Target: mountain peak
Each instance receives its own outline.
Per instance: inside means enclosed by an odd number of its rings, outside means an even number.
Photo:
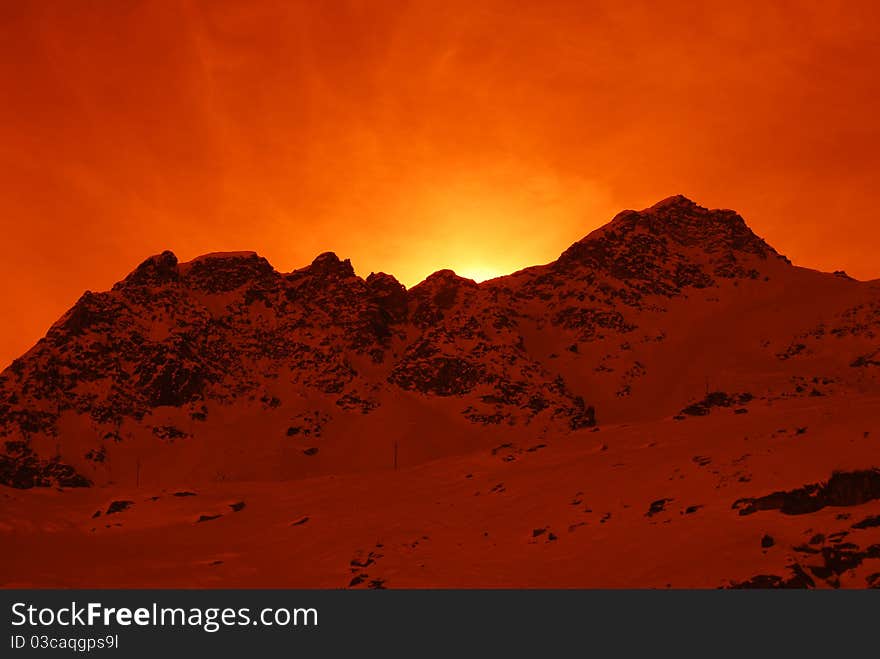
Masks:
[[[733,210],[723,209],[709,209],[701,206],[680,194],[665,199],[642,211],[628,215],[621,225],[642,229],[667,238],[684,246],[698,247],[707,253],[730,252],[755,255],[761,258],[777,254],[775,250],[752,231],[743,218]]]
[[[255,282],[267,282],[279,276],[270,263],[263,257],[252,251],[238,251],[236,252],[215,252],[202,255],[179,266],[180,274],[185,284],[193,289],[209,293],[221,293],[230,291]]]
[[[352,265],[350,259],[341,260],[334,252],[330,251],[319,254],[308,268],[310,273],[333,278],[343,278],[356,276]]]
[[[666,208],[681,208],[679,209],[702,208],[698,204],[685,196],[681,194],[677,194],[664,198],[656,203],[647,210],[661,209]]]
[[[465,289],[477,289],[477,284],[473,280],[461,277],[450,269],[443,269],[433,273],[408,291],[409,298],[415,302],[416,309],[413,315],[413,320],[417,325],[424,326],[436,323],[438,319],[442,317],[444,311],[452,307]]]
[[[757,278],[770,256],[788,261],[751,230],[742,217],[732,210],[704,208],[681,194],[664,199],[640,211],[626,210],[615,216],[611,222],[593,232],[567,249],[556,262],[556,267],[567,269],[571,267],[586,268],[595,273],[604,273],[635,286],[644,293],[675,294],[685,286],[709,287],[718,278]]]
[[[443,281],[450,280],[448,281],[456,280],[460,278],[452,269],[445,268],[440,270],[439,270],[432,273],[427,276],[424,281]]]
[[[156,286],[177,281],[179,277],[178,260],[175,254],[169,250],[165,250],[160,254],[151,256],[146,259],[122,281],[114,285],[113,289],[118,290],[132,286]]]
[[[405,286],[398,281],[393,275],[382,272],[371,272],[367,277],[365,281],[368,287],[372,289],[381,289],[406,290]]]
[[[208,262],[216,260],[247,260],[255,258],[259,258],[258,254],[254,251],[248,250],[240,251],[223,251],[206,253],[196,257],[182,265],[188,265],[199,262]]]
[[[458,275],[451,269],[441,269],[429,275],[421,282],[408,291],[415,296],[450,295],[454,297],[456,291],[461,287],[476,288],[477,284],[474,280],[462,277]]]
[[[575,257],[589,244],[627,240],[642,242],[649,236],[666,244],[694,248],[712,254],[723,252],[755,255],[761,258],[778,254],[774,249],[752,231],[743,218],[734,211],[725,209],[709,209],[701,206],[681,194],[664,199],[640,211],[626,210],[619,213],[607,224],[576,243],[563,254],[564,259]]]

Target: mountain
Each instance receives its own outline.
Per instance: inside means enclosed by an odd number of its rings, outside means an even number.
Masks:
[[[690,519],[704,507],[724,509],[706,532],[714,539],[762,510],[776,510],[826,488],[830,501],[873,505],[876,405],[880,391],[880,284],[796,267],[755,234],[735,211],[706,209],[679,195],[640,211],[626,210],[564,251],[556,261],[478,284],[442,269],[408,291],[388,273],[357,277],[350,262],[327,252],[302,269],[282,274],[254,252],[209,254],[181,264],[171,251],[148,258],[108,292],[86,292],[37,344],[0,375],[0,485],[16,509],[5,522],[11,533],[25,520],[47,515],[36,488],[82,488],[83,502],[126,491],[113,515],[153,528],[153,517],[138,520],[132,504],[145,491],[247,489],[248,495],[285,499],[279,487],[325,492],[309,506],[339,515],[352,491],[374,493],[386,514],[368,513],[371,530],[419,514],[447,526],[450,519],[422,509],[435,498],[462,511],[458,539],[488,523],[474,508],[471,482],[464,497],[457,471],[506,470],[519,482],[519,507],[494,510],[507,529],[526,511],[542,510],[548,492],[565,483],[572,501],[584,500],[586,490],[601,489],[608,519],[566,521],[569,532],[589,524],[607,534],[613,515],[629,515],[629,497],[652,484],[647,509],[607,547],[616,554],[635,556],[633,544],[693,487],[684,472],[695,471],[703,481],[679,517]],[[515,578],[515,571],[535,558],[515,556],[486,577],[439,574],[419,580],[410,569],[395,568],[401,585],[651,585],[680,575],[686,584],[718,585],[726,570],[711,562],[696,577],[676,564],[631,581],[588,578],[567,559],[534,580]],[[768,578],[771,585],[796,583],[802,568],[795,551]],[[504,500],[510,480],[500,478],[475,493]],[[351,543],[343,533],[324,530],[318,550]],[[561,531],[533,528],[525,551]],[[816,542],[815,554],[834,563],[841,548]],[[818,569],[826,585],[841,577],[825,561]],[[667,533],[657,546],[671,553],[675,538]],[[762,575],[743,574],[737,583],[760,584]],[[808,445],[816,423],[823,427],[818,446]],[[172,518],[190,498],[175,500]],[[294,586],[307,577],[290,574]],[[389,478],[401,487],[387,492]]]

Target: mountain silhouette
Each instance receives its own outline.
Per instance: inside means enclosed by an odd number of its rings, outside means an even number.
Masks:
[[[826,428],[828,442],[840,442],[840,428],[867,439],[871,406],[880,392],[880,284],[797,267],[753,232],[735,211],[705,209],[679,194],[641,211],[626,210],[564,251],[556,261],[479,283],[442,269],[409,290],[385,272],[357,277],[351,263],[328,251],[300,270],[282,274],[255,252],[214,253],[181,264],[170,251],[148,258],[108,292],[86,292],[37,344],[0,375],[0,483],[10,488],[163,488],[180,482],[195,489],[217,483],[278,483],[385,473],[398,469],[424,469],[477,455],[517,462],[529,451],[558,450],[565,465],[602,451],[627,464],[634,446],[630,428],[645,429],[639,447],[668,444],[679,435],[689,437],[685,453],[662,454],[651,477],[673,482],[714,452],[713,436],[731,432],[741,439],[804,425],[799,417],[852,408],[852,415]],[[776,500],[847,465],[869,472],[873,465],[846,442],[846,454],[825,446],[803,461],[813,466],[783,488],[767,479],[761,492],[741,492],[748,501],[778,489]],[[766,576],[768,585],[800,585],[798,573]],[[732,467],[713,481],[717,489],[746,474]],[[652,524],[667,510],[664,491],[650,505]],[[731,461],[757,450],[723,443]],[[692,434],[698,423],[712,424],[706,435]],[[603,472],[606,489],[618,478]],[[869,478],[857,491],[874,492]],[[552,574],[539,584],[556,584]]]

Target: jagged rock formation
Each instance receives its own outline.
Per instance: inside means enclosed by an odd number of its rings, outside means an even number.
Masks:
[[[842,507],[859,505],[880,498],[880,468],[849,472],[834,472],[827,482],[806,485],[791,491],[780,491],[756,498],[741,499],[734,503],[733,507],[738,510],[740,515],[747,515],[766,510],[778,510],[784,514],[799,515],[812,513],[828,506]]]

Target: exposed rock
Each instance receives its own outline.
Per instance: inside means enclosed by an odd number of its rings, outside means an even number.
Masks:
[[[715,391],[707,394],[705,398],[684,408],[681,412],[681,414],[693,416],[704,416],[709,414],[712,408],[721,407],[730,407],[736,405],[743,405],[748,403],[753,399],[753,395],[749,393],[730,394]]]
[[[57,458],[47,459],[41,459],[35,456],[30,448],[26,447],[16,452],[8,455],[0,455],[0,484],[15,488],[26,489],[34,487],[87,487],[91,485],[91,481],[77,472],[74,468],[61,462]]]
[[[110,503],[106,512],[106,516],[124,511],[131,507],[135,502],[128,500],[117,500]]]
[[[674,500],[670,498],[663,498],[652,502],[650,505],[648,510],[645,514],[646,517],[652,517],[655,515],[665,511],[666,504],[671,502]]]
[[[764,574],[757,575],[744,582],[734,582],[728,587],[735,589],[803,589],[815,587],[815,581],[804,570],[799,564],[795,563],[788,567],[791,574],[786,578],[781,576]]]
[[[873,515],[865,518],[859,522],[852,525],[852,528],[857,529],[864,529],[869,528],[880,527],[880,515]]]
[[[827,506],[856,506],[880,498],[880,469],[872,469],[849,472],[834,472],[828,482],[808,485],[789,491],[778,491],[761,497],[740,499],[733,503],[733,508],[738,510],[740,515],[746,515],[765,510],[776,510],[789,515],[796,515],[813,513]]]
[[[148,258],[121,282],[114,286],[114,290],[122,290],[134,286],[145,286],[152,287],[175,283],[179,280],[178,259],[174,253],[166,250],[160,254]]]

